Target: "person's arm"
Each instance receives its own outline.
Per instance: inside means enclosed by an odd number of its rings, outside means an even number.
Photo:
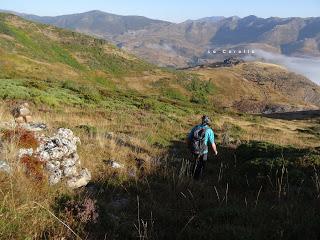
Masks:
[[[213,151],[215,155],[218,155],[217,147],[215,143],[214,131],[213,133],[212,129],[210,129],[209,132],[209,140],[211,144],[212,148]]]
[[[219,155],[218,154],[217,148],[215,143],[213,141],[212,145],[212,149],[215,154],[215,155]]]

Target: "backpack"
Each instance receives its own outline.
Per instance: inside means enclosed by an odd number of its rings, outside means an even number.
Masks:
[[[198,128],[193,132],[193,133],[190,145],[192,153],[197,155],[201,155],[207,148],[207,146],[205,142],[205,136],[207,128],[208,127],[202,126]]]

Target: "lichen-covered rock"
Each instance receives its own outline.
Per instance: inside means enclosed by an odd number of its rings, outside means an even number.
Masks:
[[[79,162],[79,158],[78,154],[74,153],[76,154],[73,154],[67,158],[64,159],[61,163],[61,165],[65,168],[73,167],[74,165],[79,164],[80,164]]]
[[[113,168],[118,169],[123,169],[125,166],[124,165],[113,160],[106,160],[103,162]]]
[[[48,175],[48,181],[51,186],[60,182],[65,182],[70,187],[75,188],[85,186],[91,179],[91,175],[88,169],[82,169],[80,162],[80,158],[77,152],[77,145],[81,143],[79,138],[75,136],[70,129],[61,128],[53,135],[49,137],[38,133],[40,130],[44,130],[47,126],[44,124],[32,124],[28,123],[18,124],[11,124],[7,123],[0,126],[9,130],[16,129],[17,125],[21,129],[31,131],[36,141],[36,144],[34,148],[22,148],[18,150],[17,156],[21,163],[25,163],[22,161],[33,161],[35,158],[41,165],[41,171],[45,171],[48,173],[43,175]],[[0,161],[0,171],[8,172],[12,170],[7,163],[3,161]],[[0,148],[2,146],[0,141]]]
[[[47,162],[51,160],[50,158],[50,154],[48,152],[44,151],[40,152],[38,152],[38,155],[41,160],[45,162]]]
[[[0,172],[12,173],[11,172],[12,170],[8,163],[5,161],[1,160],[0,163]]]
[[[47,125],[43,123],[24,123],[26,124],[21,124],[20,127],[22,127],[27,130],[30,131],[35,132],[39,132],[47,129]]]
[[[91,179],[91,174],[88,169],[85,169],[81,170],[78,176],[72,178],[67,181],[67,186],[71,188],[79,188],[84,186],[88,184],[88,183]]]
[[[58,161],[49,161],[47,162],[46,162],[45,166],[46,170],[50,172],[54,172],[60,169],[61,163]]]
[[[23,156],[32,156],[33,154],[33,150],[32,148],[28,149],[27,149],[21,148],[23,149],[19,149],[18,156],[20,160]]]
[[[65,177],[72,177],[77,176],[78,172],[78,170],[76,166],[72,166],[72,167],[65,168],[63,169],[63,173]]]
[[[69,187],[75,188],[85,186],[91,179],[91,175],[88,169],[83,169],[80,164],[80,159],[77,150],[77,145],[81,144],[80,139],[73,134],[72,130],[64,128],[60,128],[53,136],[45,136],[43,132],[39,133],[47,128],[47,125],[43,123],[31,123],[31,112],[27,103],[16,107],[11,111],[15,121],[4,123],[0,123],[0,128],[15,132],[16,128],[33,136],[32,139],[36,143],[31,146],[30,144],[20,149],[17,154],[19,161],[27,166],[32,165],[35,159],[41,166],[40,170],[43,176],[48,175],[49,184],[53,185],[64,181]],[[0,161],[0,171],[11,171],[11,170],[5,161]],[[2,148],[2,143],[0,140],[0,153]],[[47,172],[47,174],[43,174],[43,170]]]
[[[55,170],[51,172],[50,171],[49,179],[49,183],[50,185],[54,185],[60,182],[63,174],[62,171],[63,170],[57,169]]]
[[[74,135],[70,129],[59,128],[57,133],[50,137],[41,137],[39,146],[34,153],[41,161],[45,162],[45,169],[48,173],[49,177],[49,183],[52,185],[56,184],[64,180],[67,182],[67,186],[74,188],[81,187],[85,185],[90,181],[91,177],[89,170],[81,168],[80,163],[79,156],[77,152],[77,146],[80,142],[80,139]]]

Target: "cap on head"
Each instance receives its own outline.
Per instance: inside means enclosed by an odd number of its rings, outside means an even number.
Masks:
[[[203,117],[202,115],[202,125],[210,125],[211,123],[211,122],[208,116],[204,115]]]

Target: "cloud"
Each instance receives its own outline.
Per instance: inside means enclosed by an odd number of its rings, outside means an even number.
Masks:
[[[305,76],[311,80],[319,85],[320,85],[320,58],[310,57],[292,57],[286,56],[279,54],[272,53],[261,50],[256,50],[255,53],[256,58],[263,58],[265,61],[285,66],[288,69],[294,72]]]

